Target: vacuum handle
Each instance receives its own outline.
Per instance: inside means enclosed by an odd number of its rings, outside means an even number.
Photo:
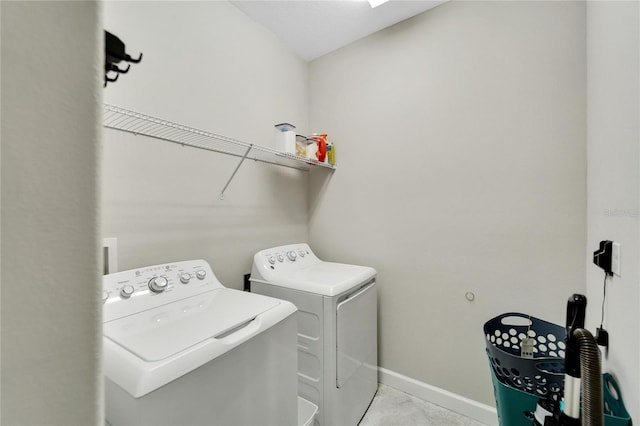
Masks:
[[[567,305],[567,315],[566,319],[567,339],[570,339],[573,333],[577,329],[584,328],[585,322],[587,300],[584,295],[574,294],[569,299]]]
[[[578,329],[583,329],[584,327],[587,301],[585,295],[573,294],[569,299],[567,305],[566,332],[566,345],[567,347],[565,355],[565,374],[575,378],[581,378],[580,366],[579,351],[577,342],[574,336],[574,331]]]

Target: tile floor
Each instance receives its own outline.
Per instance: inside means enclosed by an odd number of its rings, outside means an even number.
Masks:
[[[370,407],[358,426],[485,426],[484,424],[472,419],[404,393],[386,385],[380,384],[376,395]]]

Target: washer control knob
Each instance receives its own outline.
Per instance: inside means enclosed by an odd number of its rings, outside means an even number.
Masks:
[[[108,300],[109,296],[109,292],[105,290],[105,291],[102,292],[102,302],[104,303]]]
[[[282,254],[278,254],[277,256],[277,260],[280,262],[284,262],[284,256]]]
[[[305,257],[306,253],[305,254],[304,250],[299,250],[298,253],[300,257]]]
[[[135,291],[135,288],[131,285],[124,285],[120,291],[120,295],[121,297],[126,299],[132,296],[132,295]]]
[[[180,281],[184,284],[188,284],[191,278],[191,275],[187,273],[182,273],[180,276]]]
[[[292,250],[287,253],[287,257],[292,261],[295,261],[297,257],[297,255],[295,251]]]
[[[271,265],[275,264],[276,260],[277,259],[273,256],[269,256],[268,261]]]
[[[150,280],[148,284],[149,288],[152,292],[159,293],[163,292],[168,286],[168,281],[166,278],[162,277],[155,277]]]
[[[196,273],[196,277],[201,280],[203,280],[206,276],[206,271],[204,270],[198,270]]]

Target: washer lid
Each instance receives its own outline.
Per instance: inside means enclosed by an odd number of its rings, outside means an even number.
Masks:
[[[145,361],[160,361],[208,339],[220,339],[248,324],[260,314],[273,308],[280,304],[279,300],[237,290],[222,288],[167,304],[103,324],[103,335]]]
[[[271,275],[269,280],[262,281],[273,285],[329,296],[334,296],[349,290],[368,281],[376,276],[376,270],[369,267],[321,261],[306,267],[290,270],[282,274],[275,273]]]

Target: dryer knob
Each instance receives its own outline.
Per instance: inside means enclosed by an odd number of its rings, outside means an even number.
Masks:
[[[271,265],[275,264],[276,260],[277,259],[273,256],[269,256],[268,261]]]
[[[168,281],[166,278],[162,277],[155,277],[150,280],[148,284],[149,288],[152,292],[159,293],[163,292],[168,286]]]
[[[203,280],[206,276],[206,271],[204,270],[198,270],[196,273],[196,277],[201,280]]]
[[[188,284],[191,278],[191,275],[187,273],[184,273],[180,275],[180,281],[184,284]]]
[[[133,286],[129,285],[125,285],[120,291],[120,296],[125,299],[131,297],[131,295],[135,292],[135,288]]]
[[[299,250],[298,253],[300,257],[305,257],[306,253],[305,254],[304,250]]]
[[[284,256],[282,254],[278,254],[277,256],[277,260],[280,262],[283,262],[284,260]]]
[[[296,260],[297,256],[296,252],[292,250],[287,253],[287,258],[288,256],[289,260],[294,261]]]

